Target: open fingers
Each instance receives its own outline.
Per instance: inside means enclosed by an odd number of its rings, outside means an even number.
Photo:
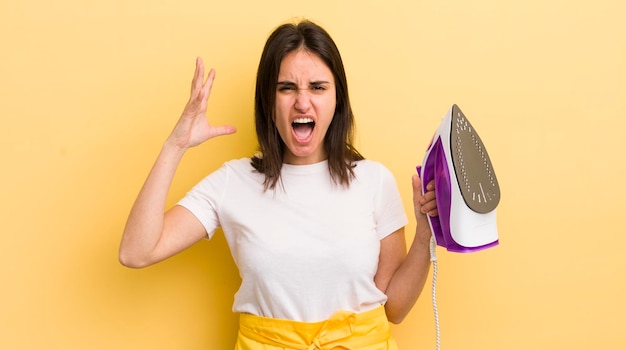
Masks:
[[[215,75],[215,70],[211,69],[205,82],[204,75],[204,71],[205,71],[202,59],[199,56],[196,60],[196,67],[192,81],[190,97],[183,114],[190,116],[195,116],[206,112],[206,107],[209,95]]]
[[[208,99],[209,94],[212,86],[215,75],[215,70],[213,69],[210,70],[206,80],[204,78],[205,70],[203,62],[201,57],[197,57],[196,62],[196,66],[191,86],[190,101],[197,100],[201,101]]]
[[[204,74],[204,67],[203,62],[201,57],[197,57],[196,60],[196,65],[194,75],[192,80],[191,89],[191,97],[192,99],[202,87],[203,80]]]
[[[202,89],[200,94],[198,98],[205,101],[208,100],[215,76],[215,71],[214,69],[210,69],[209,73],[206,80],[202,86]]]

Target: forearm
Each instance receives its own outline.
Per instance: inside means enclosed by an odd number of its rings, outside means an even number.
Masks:
[[[119,258],[123,265],[134,267],[146,266],[146,260],[150,253],[156,246],[162,234],[166,202],[169,190],[177,168],[185,150],[178,147],[168,140],[163,146],[130,212],[124,231],[120,247]]]
[[[422,291],[428,275],[430,266],[430,230],[427,223],[424,225],[418,225],[414,239],[410,247],[406,257],[394,274],[387,288],[386,292],[388,300],[385,306],[387,315],[389,319],[392,323],[400,323],[407,315],[417,300]]]

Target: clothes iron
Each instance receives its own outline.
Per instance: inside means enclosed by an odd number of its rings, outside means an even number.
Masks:
[[[437,245],[454,252],[472,252],[495,246],[499,243],[496,222],[496,208],[500,199],[500,188],[489,157],[485,147],[477,133],[456,103],[443,118],[428,148],[422,164],[417,170],[422,180],[422,191],[425,192],[426,185],[434,178],[439,216],[428,218]]]

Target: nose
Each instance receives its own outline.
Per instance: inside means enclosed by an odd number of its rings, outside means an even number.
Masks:
[[[307,90],[303,89],[299,89],[296,95],[294,106],[294,107],[298,112],[302,113],[306,112],[310,109],[311,105],[311,101],[310,99],[311,97]]]

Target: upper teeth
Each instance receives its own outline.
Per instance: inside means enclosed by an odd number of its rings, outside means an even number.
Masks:
[[[310,118],[298,118],[294,120],[293,123],[311,123],[314,121]]]

